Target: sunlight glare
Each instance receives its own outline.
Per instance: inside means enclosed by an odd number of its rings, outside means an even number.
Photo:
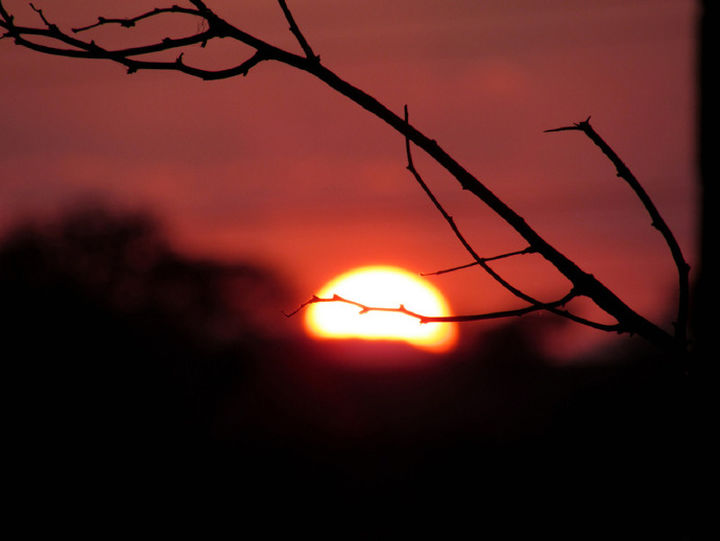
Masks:
[[[389,312],[371,312],[360,314],[360,308],[346,303],[333,302],[312,304],[306,312],[305,325],[310,335],[319,338],[359,338],[369,340],[393,340],[404,341],[418,348],[439,353],[448,351],[455,345],[457,338],[457,323],[420,323],[417,319],[405,314]],[[409,310],[427,316],[449,316],[449,307],[443,295],[431,284],[416,275],[397,267],[385,266],[369,266],[354,269],[330,281],[317,295],[321,298],[330,298],[335,294],[368,306],[395,308],[402,304]]]

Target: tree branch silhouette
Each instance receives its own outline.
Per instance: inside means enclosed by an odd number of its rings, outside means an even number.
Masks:
[[[669,248],[678,273],[678,297],[677,319],[675,323],[676,337],[681,343],[685,343],[688,321],[689,289],[689,275],[690,267],[685,260],[680,247],[674,235],[647,193],[630,169],[610,146],[596,131],[590,124],[590,116],[587,119],[569,126],[546,130],[546,133],[565,131],[582,131],[602,152],[612,163],[616,169],[617,176],[623,179],[630,187],[640,200],[650,216],[652,221],[651,225],[660,232]]]
[[[480,257],[460,231],[452,216],[448,213],[433,193],[416,168],[413,161],[410,140],[406,135],[405,140],[405,146],[407,161],[407,168],[438,211],[439,211],[465,249],[475,260],[473,265],[478,265],[492,278],[513,295],[530,304],[532,309],[524,308],[518,309],[528,311],[545,310],[585,325],[597,328],[605,328],[605,325],[593,322],[560,308],[573,298],[579,295],[575,293],[563,302],[557,303],[543,303],[524,292],[506,280],[487,263],[490,261],[533,252],[536,250],[531,246],[521,251],[512,252],[489,258]],[[409,122],[408,108],[406,104],[404,108],[405,121]],[[455,269],[450,269],[444,272],[449,272]],[[618,326],[612,326],[613,331]],[[477,319],[491,319],[483,317]]]
[[[534,249],[530,247],[524,249],[505,253],[494,256],[480,258],[486,262],[498,260],[520,255],[535,253]],[[453,267],[425,273],[420,273],[421,276],[429,276],[440,275],[477,266],[479,262],[475,261],[473,262]]]
[[[574,290],[562,298],[550,303],[542,303],[518,309],[476,314],[448,316],[431,316],[420,314],[408,309],[402,303],[397,307],[370,306],[335,294],[328,298],[322,298],[315,295],[291,312],[283,314],[287,317],[291,317],[310,305],[320,303],[343,303],[355,306],[360,309],[358,313],[362,315],[372,312],[381,312],[400,313],[419,320],[420,324],[451,322],[465,322],[516,317],[542,310],[551,310],[565,305],[578,295]],[[598,328],[608,331],[616,331],[618,326],[598,324]]]
[[[306,57],[310,60],[320,61],[319,56],[316,56],[303,34],[297,25],[291,12],[287,5],[285,0],[277,0],[289,25],[289,30],[296,38],[304,52]]]
[[[480,257],[467,242],[463,244],[476,263],[514,295],[528,303],[529,307],[518,309],[530,311],[544,309],[592,327],[639,335],[658,346],[682,351],[686,348],[685,337],[687,292],[681,284],[681,305],[674,335],[637,313],[604,284],[581,268],[547,241],[516,212],[493,192],[478,178],[469,172],[436,142],[409,123],[408,119],[393,112],[374,97],[343,79],[322,64],[299,28],[285,0],[277,1],[303,54],[299,54],[277,47],[226,21],[200,0],[189,0],[190,7],[159,8],[127,19],[98,18],[96,23],[76,28],[74,33],[96,31],[109,23],[131,28],[137,23],[173,12],[204,20],[205,30],[180,38],[162,38],[146,45],[122,49],[109,49],[101,46],[94,40],[83,40],[66,33],[46,17],[40,9],[31,6],[38,14],[43,26],[33,27],[18,25],[0,0],[0,28],[4,32],[2,37],[14,40],[17,45],[42,53],[69,57],[107,60],[123,65],[129,74],[144,70],[160,70],[175,71],[206,80],[222,79],[247,74],[254,67],[263,61],[274,61],[306,72],[385,122],[404,137],[408,148],[411,143],[423,151],[453,176],[460,186],[478,198],[517,232],[527,243],[527,250],[539,254],[572,283],[573,296],[586,296],[618,323],[610,326],[597,324],[567,313],[558,303],[541,303],[502,279],[488,264],[489,259]],[[235,66],[217,70],[211,70],[185,63],[181,49],[193,45],[203,45],[213,39],[231,39],[248,46],[256,52]],[[175,61],[148,60],[145,55],[165,51],[179,51]],[[597,145],[601,141],[586,121],[564,129],[582,129]],[[669,231],[653,210],[653,223],[663,231]],[[436,204],[461,241],[462,237],[453,225],[452,219]],[[410,171],[418,179],[410,158]],[[679,250],[670,245],[675,257]]]
[[[72,29],[73,33],[83,32],[103,25],[112,24],[118,24],[123,27],[128,28],[134,27],[137,22],[164,13],[181,13],[193,15],[198,15],[196,10],[189,9],[175,5],[168,8],[157,8],[134,17],[124,18],[108,18],[99,16],[97,22],[89,25]],[[40,10],[35,10],[40,13]]]

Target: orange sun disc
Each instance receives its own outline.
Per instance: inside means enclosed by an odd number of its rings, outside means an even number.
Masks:
[[[305,315],[305,325],[310,335],[319,338],[356,338],[370,340],[390,340],[403,341],[416,347],[435,352],[449,351],[457,342],[457,324],[453,322],[433,323],[420,323],[417,318],[402,313],[373,311],[362,313],[360,307],[342,302],[325,302],[311,304]],[[398,308],[401,304],[411,311],[426,316],[446,316],[450,314],[447,302],[438,289],[418,276],[400,268],[389,266],[368,266],[354,269],[337,277],[324,286],[318,294],[319,298],[331,298],[336,294],[344,298],[367,306],[389,308]]]

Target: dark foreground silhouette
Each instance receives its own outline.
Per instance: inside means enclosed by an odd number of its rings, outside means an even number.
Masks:
[[[308,341],[295,334],[296,321],[283,319],[279,309],[293,304],[285,286],[270,271],[248,264],[231,265],[187,259],[173,252],[153,220],[143,215],[115,215],[98,209],[70,214],[55,227],[22,226],[7,236],[0,248],[0,294],[3,305],[3,347],[14,470],[27,490],[73,486],[103,497],[144,499],[148,493],[206,495],[227,492],[275,502],[288,498],[306,506],[318,496],[337,501],[395,502],[461,500],[472,507],[487,499],[513,507],[521,501],[534,505],[603,503],[595,509],[608,520],[621,510],[637,515],[639,506],[650,504],[649,523],[666,533],[681,530],[691,442],[683,380],[663,365],[660,353],[640,348],[635,341],[595,364],[557,367],[541,354],[538,318],[516,319],[440,362],[387,370],[366,370],[337,361],[339,345]],[[409,353],[400,346],[360,343],[347,345],[377,359]]]

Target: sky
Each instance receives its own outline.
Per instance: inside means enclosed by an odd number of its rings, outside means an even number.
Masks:
[[[412,123],[438,143],[530,223],[543,237],[607,285],[636,310],[669,329],[674,307],[675,270],[666,246],[636,198],[596,148],[578,132],[542,133],[587,118],[633,170],[675,233],[689,263],[696,267],[695,66],[696,3],[691,0],[372,0],[364,1],[290,0],[295,18],[324,65],[400,114],[407,103]],[[44,56],[1,40],[0,53],[0,231],[23,219],[57,215],[70,206],[87,201],[157,213],[177,247],[188,254],[230,261],[251,260],[275,269],[291,284],[298,305],[337,275],[359,265],[386,264],[426,273],[469,262],[467,255],[405,168],[404,140],[391,128],[307,74],[277,63],[264,62],[246,76],[208,83],[172,72],[139,72],[129,76],[121,66],[106,62]],[[479,253],[486,257],[526,247],[515,233],[417,150],[415,164]],[[476,313],[520,307],[517,302],[478,270],[471,269],[433,278],[455,313]],[[208,6],[237,26],[269,42],[299,52],[276,2],[208,0]],[[131,16],[162,5],[154,1],[36,0],[48,18],[64,28],[91,24],[99,16]],[[498,262],[495,267],[535,296],[551,301],[565,295],[567,284],[534,255]],[[131,30],[109,27],[93,32],[93,39],[116,46],[196,32],[196,22],[169,14]],[[249,55],[246,49],[223,43],[187,50],[186,61],[212,68],[234,65]],[[40,24],[37,15],[22,1],[4,1],[22,24]],[[578,340],[597,340],[598,331],[586,331]]]

